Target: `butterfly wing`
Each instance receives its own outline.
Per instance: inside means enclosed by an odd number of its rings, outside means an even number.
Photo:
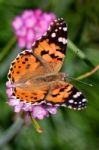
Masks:
[[[11,66],[8,74],[8,78],[11,82],[11,83],[15,85],[12,90],[13,95],[16,99],[20,99],[22,101],[29,102],[35,104],[46,102],[48,104],[64,106],[66,106],[70,108],[77,109],[79,110],[85,107],[87,103],[87,101],[82,94],[82,93],[77,90],[72,84],[63,82],[64,81],[55,81],[53,85],[53,83],[51,84],[50,82],[50,88],[48,84],[42,81],[41,83],[40,80],[36,80],[35,83],[33,79],[37,76],[39,77],[39,75],[41,76],[46,74],[47,70],[44,67],[39,61],[38,59],[33,56],[32,52],[27,51],[23,51],[25,52],[20,53],[17,57],[11,64]]]
[[[65,55],[66,48],[67,44],[67,26],[63,19],[58,19],[52,22],[52,23],[45,34],[38,40],[33,44],[32,49],[35,56],[44,64],[45,64],[46,69],[47,68],[49,68],[50,72],[52,72],[57,73],[60,69],[63,63],[63,62]]]
[[[16,87],[11,90],[13,90],[12,93],[13,93],[12,95],[19,99],[23,101],[35,103],[37,101],[41,102],[39,101],[43,100],[48,90],[48,85],[43,83],[43,82],[38,81],[34,82],[35,77],[38,77],[43,75],[46,74],[47,70],[46,69],[34,55],[33,57],[33,53],[29,51],[22,51],[11,64],[8,75],[8,80],[9,78],[10,82]]]
[[[52,105],[61,106],[65,106],[71,109],[78,110],[80,110],[86,107],[87,103],[87,100],[86,99],[81,92],[72,85],[73,84],[63,82],[63,83],[60,82],[59,84],[59,82],[54,86],[52,88],[46,97],[47,104]]]
[[[67,34],[67,28],[65,23],[63,19],[56,19],[51,25],[45,35],[41,37],[41,40],[36,41],[36,42],[33,47],[33,53],[28,52],[30,51],[25,51],[19,54],[17,58],[12,62],[8,75],[8,79],[17,87],[13,88],[13,96],[14,96],[18,99],[28,102],[32,102],[33,103],[43,101],[49,90],[48,84],[38,82],[37,80],[36,84],[33,80],[33,78],[45,75],[50,74],[50,72],[54,73],[59,71],[61,67],[64,57],[67,40],[66,38]]]
[[[47,93],[48,89],[48,86],[46,85],[42,86],[41,87],[38,83],[39,89],[35,87],[37,87],[37,84],[34,88],[34,86],[30,84],[30,85],[24,87],[24,86],[13,88],[13,91],[12,96],[16,97],[15,98],[20,100],[21,101],[34,104],[43,103],[45,103],[45,97]]]
[[[37,76],[41,76],[47,73],[48,71],[40,62],[34,55],[33,57],[33,53],[27,50],[28,51],[24,51],[19,54],[11,64],[10,67],[8,74],[8,79],[12,82],[25,82],[25,80],[30,79],[32,76],[32,78]]]

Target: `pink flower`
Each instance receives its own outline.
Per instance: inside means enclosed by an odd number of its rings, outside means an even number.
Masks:
[[[16,99],[16,97],[14,96],[12,96],[12,92],[14,87],[16,86],[10,83],[12,82],[8,81],[6,84],[6,93],[8,97],[8,103],[7,101],[8,105],[9,105],[13,107],[15,112],[18,113],[23,112],[21,111],[29,112],[31,113],[33,118],[41,120],[45,118],[46,117],[47,117],[52,114],[56,114],[57,112],[57,107],[53,106],[50,106],[46,104],[39,104],[33,105],[33,104],[20,101],[20,99]]]
[[[15,34],[17,37],[18,42],[18,46],[21,48],[31,48],[31,47],[33,43],[34,42],[40,37],[41,37],[43,33],[45,33],[48,27],[52,21],[56,18],[55,14],[51,13],[47,13],[43,12],[39,9],[35,9],[37,10],[25,10],[20,16],[16,16],[12,22],[12,25],[14,29],[15,33]]]
[[[42,105],[36,105],[38,106],[34,106],[32,110],[32,115],[33,117],[38,119],[42,119],[47,116],[49,116],[47,109]]]

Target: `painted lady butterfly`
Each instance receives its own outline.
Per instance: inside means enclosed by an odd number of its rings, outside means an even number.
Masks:
[[[28,103],[37,104],[45,103],[46,104],[56,106],[67,106],[68,108],[72,108],[75,110],[79,110],[85,108],[87,104],[87,100],[86,99],[82,94],[82,93],[77,90],[72,84],[65,82],[66,73],[59,72],[63,63],[64,58],[67,44],[67,26],[63,19],[58,19],[53,21],[53,22],[50,26],[45,34],[32,45],[32,50],[26,50],[20,53],[16,58],[11,64],[10,69],[8,74],[8,78],[15,86],[13,89],[13,96],[14,96],[21,101],[24,101]]]

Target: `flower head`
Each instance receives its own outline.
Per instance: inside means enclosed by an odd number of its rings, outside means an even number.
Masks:
[[[56,17],[53,13],[49,13],[43,12],[39,9],[35,9],[37,10],[25,10],[20,16],[16,16],[13,21],[12,23],[13,29],[14,27],[15,34],[17,37],[18,42],[18,46],[21,48],[31,48],[32,43],[36,41],[39,37],[41,37],[43,33],[45,33],[49,25]]]

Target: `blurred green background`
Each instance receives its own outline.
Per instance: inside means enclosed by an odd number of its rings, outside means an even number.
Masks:
[[[14,122],[15,115],[12,109],[6,104],[7,98],[5,92],[5,83],[7,79],[7,74],[9,67],[10,63],[16,56],[19,51],[20,51],[16,43],[13,47],[9,48],[9,44],[12,40],[14,35],[11,23],[13,19],[16,15],[20,15],[25,9],[34,9],[39,8],[47,12],[51,12],[55,13],[59,17],[63,17],[66,22],[67,22],[69,30],[68,36],[71,41],[86,55],[86,59],[82,59],[74,52],[72,48],[68,44],[67,56],[64,62],[63,68],[62,70],[66,72],[73,77],[77,77],[89,71],[97,65],[99,64],[99,0],[60,0],[19,0],[21,1],[13,0],[8,1],[4,0],[0,0],[0,141],[4,140],[5,135]],[[64,108],[60,108],[57,114],[48,118],[46,118],[42,121],[39,121],[44,130],[44,134],[38,134],[35,130],[32,124],[21,127],[18,131],[16,136],[12,136],[11,140],[2,146],[0,146],[0,150],[47,150],[55,150],[53,149],[62,150],[99,150],[99,71],[82,81],[93,84],[93,86],[91,87],[75,81],[74,84],[84,93],[88,100],[88,106],[86,110],[80,111],[75,111]],[[16,131],[16,128],[21,125],[19,124],[15,128]],[[8,51],[4,53],[6,48]]]

